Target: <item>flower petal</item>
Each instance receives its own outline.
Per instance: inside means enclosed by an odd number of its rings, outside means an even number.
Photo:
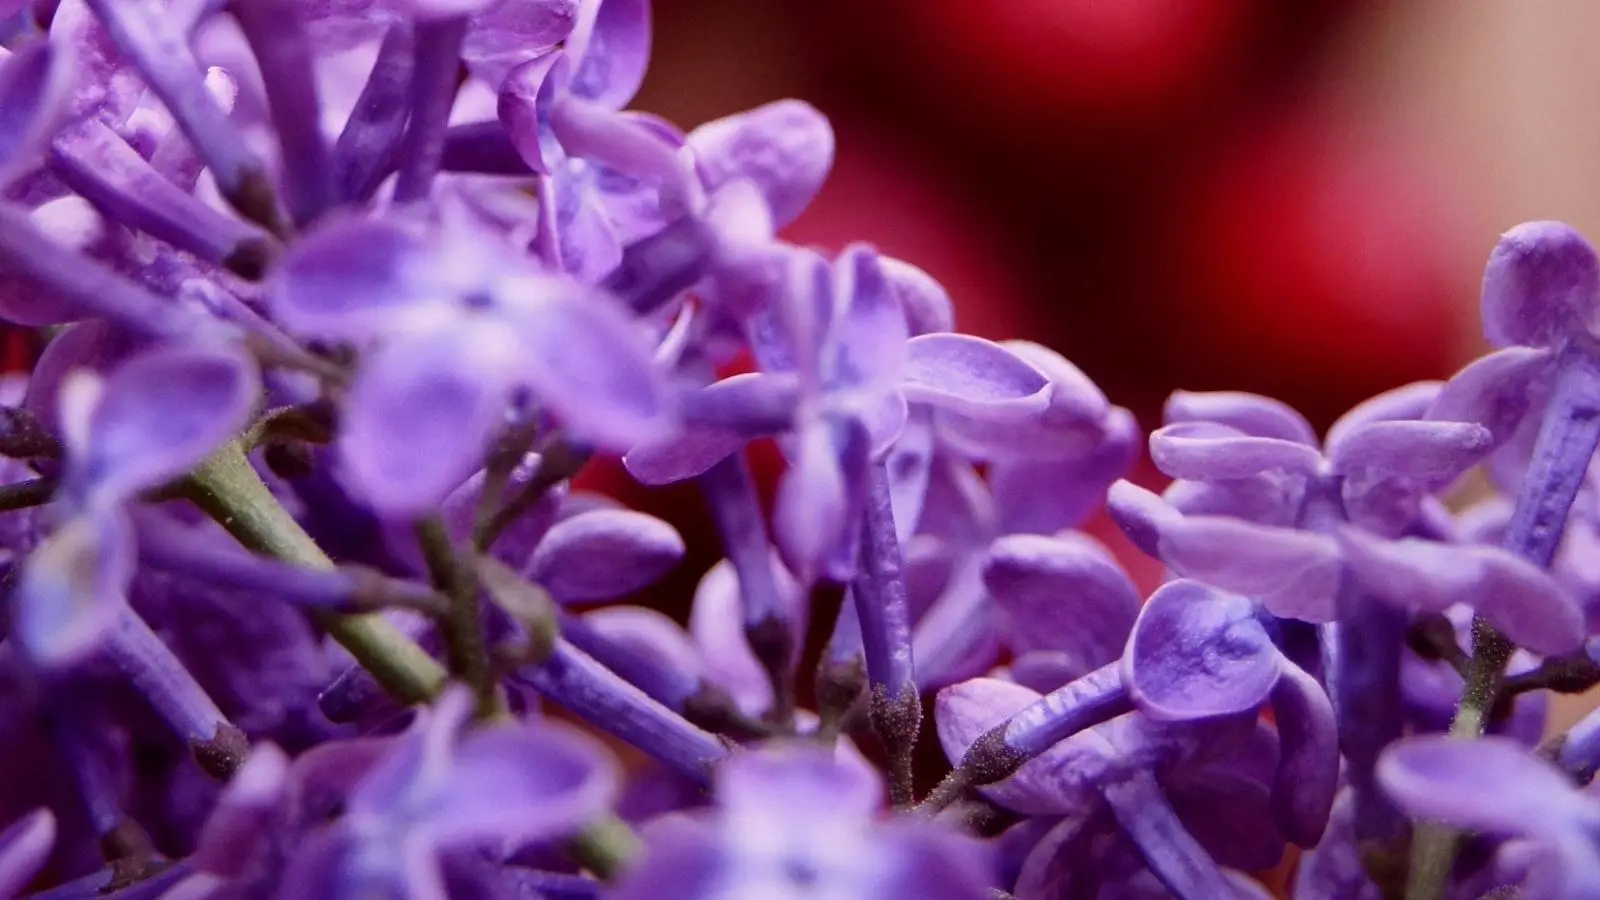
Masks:
[[[1329,428],[1324,444],[1331,451],[1349,431],[1372,423],[1424,418],[1445,384],[1439,381],[1419,381],[1375,395],[1352,408],[1343,415]]]
[[[545,586],[554,598],[563,603],[580,603],[623,596],[658,580],[682,559],[685,549],[682,539],[671,525],[647,514],[626,510],[603,509],[582,513],[553,524],[540,542],[526,571],[527,577]]]
[[[84,515],[69,520],[33,552],[24,564],[12,600],[11,636],[33,664],[47,670],[65,669],[89,657],[108,639],[126,605],[126,593],[134,573],[135,557],[132,531],[119,513],[104,516]]]
[[[1049,407],[1050,382],[1033,366],[1000,345],[974,336],[951,333],[934,333],[917,336],[906,342],[907,357],[905,377],[900,388],[910,402],[921,402],[983,420],[1011,422],[1033,418]]]
[[[1515,345],[1558,348],[1573,336],[1592,333],[1600,300],[1600,259],[1591,245],[1573,228],[1561,222],[1538,221],[1521,224],[1503,234],[1488,261],[1483,278],[1481,308],[1485,337],[1496,347]]]
[[[487,323],[416,334],[391,342],[364,359],[346,402],[338,441],[345,473],[351,486],[376,511],[401,516],[420,514],[440,503],[481,465],[491,436],[501,422],[508,405],[520,351],[512,335]]]
[[[1252,393],[1228,391],[1199,392],[1175,391],[1168,399],[1163,410],[1163,424],[1170,425],[1183,423],[1206,422],[1226,426],[1246,435],[1282,440],[1315,447],[1318,443],[1314,429],[1302,415],[1282,401]]]
[[[947,291],[930,275],[921,269],[901,260],[885,256],[880,261],[894,296],[899,303],[912,335],[934,332],[945,332],[954,330],[953,305]]]
[[[834,295],[842,308],[831,330],[822,365],[827,387],[837,390],[859,391],[872,397],[890,391],[906,366],[908,330],[904,314],[892,291],[876,252],[868,246],[853,243],[840,256],[834,266]]]
[[[1138,614],[1122,663],[1123,680],[1140,711],[1159,720],[1182,721],[1228,715],[1258,708],[1267,698],[1280,673],[1281,656],[1257,618],[1254,604],[1245,598],[1213,590],[1197,582],[1178,579],[1155,591]]]
[[[1215,516],[1182,516],[1161,525],[1157,556],[1176,572],[1219,588],[1255,598],[1276,615],[1316,622],[1330,621],[1334,616],[1333,601],[1339,566],[1338,550],[1332,538],[1288,529],[1268,527]]]
[[[702,125],[691,132],[687,139],[708,194],[727,184],[742,179],[754,183],[769,206],[775,227],[781,228],[795,220],[817,194],[831,168],[835,146],[834,134],[826,117],[804,101],[789,99],[774,102]]]
[[[1323,687],[1298,666],[1286,660],[1281,665],[1282,674],[1272,692],[1272,704],[1279,735],[1279,759],[1272,792],[1273,810],[1278,826],[1286,837],[1301,847],[1315,847],[1325,832],[1339,783],[1340,767],[1339,735],[1333,707]]]
[[[1510,740],[1493,736],[1467,742],[1442,734],[1403,739],[1386,750],[1378,760],[1377,776],[1385,791],[1410,815],[1468,829],[1551,838],[1586,824],[1592,828],[1597,816],[1593,801],[1583,796],[1559,770]]]
[[[531,170],[537,174],[548,175],[564,163],[565,155],[552,133],[549,122],[551,111],[556,102],[556,95],[570,70],[570,59],[565,53],[548,53],[534,55],[506,71],[497,83],[497,116],[513,146]]]
[[[623,463],[631,476],[643,484],[654,486],[669,484],[699,476],[730,455],[740,451],[750,439],[747,435],[728,430],[709,428],[695,428],[684,433],[644,442],[635,446],[624,455]]]
[[[74,60],[70,44],[40,40],[24,45],[0,62],[0,114],[7,125],[0,133],[0,185],[8,185],[26,170],[42,164],[42,155],[68,111],[75,87]]]
[[[845,476],[834,440],[833,430],[823,422],[801,430],[796,457],[780,482],[773,517],[774,537],[788,567],[807,583],[815,577],[851,524],[846,521],[850,504]]]
[[[87,419],[87,443],[69,444],[69,477],[79,489],[91,493],[101,502],[115,502],[183,474],[243,428],[257,400],[261,385],[254,364],[233,349],[193,347],[166,347],[144,353],[118,366],[109,374]]]
[[[1487,427],[1473,423],[1433,421],[1400,420],[1396,421],[1376,421],[1353,427],[1339,435],[1337,441],[1330,440],[1327,452],[1332,471],[1346,475],[1362,469],[1419,483],[1429,489],[1442,489],[1483,459],[1493,447],[1493,434]]]
[[[596,294],[581,297],[558,289],[547,296],[518,321],[524,379],[540,400],[559,416],[572,436],[607,449],[623,449],[664,434],[670,424],[668,394],[661,374],[654,365],[648,339],[608,297]]]
[[[708,679],[729,691],[741,710],[756,715],[765,712],[772,702],[770,679],[750,648],[744,628],[742,593],[737,574],[728,560],[721,560],[708,571],[697,586],[689,618],[689,631],[700,651]]]
[[[577,25],[567,40],[566,49],[575,62],[575,71],[567,89],[579,97],[616,109],[625,107],[642,84],[651,51],[651,12],[649,0],[592,0],[582,5]]]
[[[1001,538],[991,545],[983,569],[983,580],[1005,620],[1007,645],[1016,654],[1039,650],[1061,650],[1080,662],[1086,672],[1117,659],[1138,614],[1139,599],[1133,583],[1104,546],[1085,535],[1068,533],[1057,536],[1017,535]]]
[[[474,18],[463,42],[460,55],[473,74],[496,90],[515,66],[540,55],[568,36],[577,23],[579,0],[500,0]]]
[[[1323,461],[1320,452],[1313,447],[1286,440],[1245,435],[1229,427],[1206,422],[1192,422],[1168,425],[1151,433],[1149,444],[1152,460],[1162,472],[1174,478],[1213,481],[1240,479],[1267,472],[1283,472],[1293,474],[1310,474],[1317,471]]]
[[[16,820],[0,833],[0,896],[18,896],[36,873],[41,869],[49,856],[56,837],[56,819],[47,808],[39,808]]]
[[[426,828],[444,844],[470,844],[489,839],[533,841],[569,834],[610,808],[619,787],[619,772],[598,741],[569,727],[551,724],[480,728],[466,735],[455,749],[451,770],[440,789],[440,803],[429,810]]]
[[[1499,548],[1440,544],[1412,538],[1385,541],[1346,527],[1337,535],[1348,570],[1365,590],[1394,604],[1438,612],[1460,602],[1478,611],[1514,642],[1535,652],[1549,654],[1569,652],[1580,646],[1584,638],[1583,613],[1577,604],[1547,572]]]
[[[1497,445],[1510,441],[1529,408],[1530,394],[1540,380],[1547,375],[1552,359],[1551,352],[1544,349],[1512,347],[1485,355],[1464,367],[1448,380],[1428,410],[1426,418],[1433,420],[1478,423],[1490,429]]]
[[[998,527],[1002,533],[1051,533],[1080,526],[1105,504],[1110,485],[1128,473],[1140,455],[1143,438],[1131,414],[1119,407],[1107,417],[1104,438],[1084,457],[1071,456],[1053,460],[995,460],[988,468],[989,483],[1000,519]]]

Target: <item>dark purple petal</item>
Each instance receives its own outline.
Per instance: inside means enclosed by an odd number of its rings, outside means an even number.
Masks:
[[[731,182],[743,179],[754,183],[769,206],[775,226],[780,228],[795,220],[816,195],[832,166],[835,144],[833,131],[825,116],[809,104],[796,100],[782,100],[701,125],[688,136],[688,145],[695,153],[695,162],[708,192],[713,192]]]
[[[1273,812],[1282,834],[1301,847],[1314,847],[1322,839],[1340,781],[1339,735],[1332,705],[1322,686],[1298,666],[1286,660],[1281,664],[1281,675],[1272,693],[1272,704],[1279,735],[1279,759],[1272,791]]]
[[[0,835],[0,896],[18,896],[46,861],[54,844],[56,833],[56,819],[48,809],[41,808],[33,811],[10,824]]]
[[[1245,478],[1265,472],[1279,471],[1294,474],[1310,474],[1316,472],[1322,461],[1321,453],[1313,447],[1291,441],[1245,435],[1230,427],[1204,422],[1170,424],[1151,433],[1149,444],[1152,460],[1161,471],[1174,478],[1212,481]]]
[[[1365,469],[1384,475],[1415,481],[1431,489],[1443,488],[1481,461],[1493,447],[1493,433],[1482,425],[1458,422],[1404,420],[1400,421],[1376,421],[1352,427],[1329,442],[1327,453],[1331,469],[1338,474],[1349,474]]]
[[[721,829],[714,823],[684,816],[669,816],[658,820],[644,829],[645,847],[636,864],[629,867],[609,894],[611,900],[700,900],[707,892],[726,885],[731,877],[724,872],[728,862]]]
[[[365,358],[344,405],[339,444],[344,471],[352,487],[374,510],[397,515],[416,515],[441,502],[480,466],[493,432],[504,419],[521,351],[512,336],[489,323],[477,326],[438,330],[391,342]]]
[[[41,162],[41,155],[66,115],[75,87],[74,60],[69,44],[40,40],[25,45],[0,62],[0,150],[0,184],[9,186],[15,178]]]
[[[1557,769],[1509,739],[1493,737],[1467,741],[1441,734],[1406,739],[1392,746],[1380,758],[1377,772],[1381,785],[1400,806],[1413,816],[1469,829],[1554,838],[1569,830],[1593,826],[1600,817],[1600,810]]]
[[[988,844],[933,823],[902,821],[889,822],[874,835],[874,849],[887,863],[887,871],[871,883],[862,886],[868,889],[858,896],[891,897],[917,897],[926,900],[981,900],[992,897],[995,884],[992,847]]]
[[[1493,547],[1444,545],[1412,538],[1388,541],[1370,537],[1354,529],[1343,529],[1338,536],[1348,569],[1365,591],[1395,604],[1439,612],[1456,603],[1463,603],[1478,611],[1516,643],[1540,653],[1564,653],[1580,647],[1584,636],[1583,613],[1577,604],[1548,573],[1506,551]]]
[[[533,172],[548,175],[565,162],[565,155],[550,132],[549,119],[559,88],[570,69],[570,59],[563,53],[550,53],[535,56],[511,69],[504,77],[498,88],[497,114],[512,144]]]
[[[567,89],[578,96],[612,109],[621,109],[629,103],[641,84],[648,64],[651,45],[650,0],[592,0],[580,6],[579,19],[565,47],[575,61],[575,72]]]
[[[1100,789],[1119,826],[1160,882],[1179,897],[1227,897],[1235,894],[1232,884],[1217,864],[1186,829],[1167,801],[1160,785],[1150,772],[1137,768],[1115,774],[1100,785]]]
[[[569,517],[552,526],[538,545],[525,574],[545,587],[558,602],[577,603],[620,597],[657,581],[681,561],[685,544],[671,525],[651,516],[629,510],[596,510]]]
[[[1048,649],[1066,652],[1088,671],[1115,660],[1120,655],[1141,604],[1132,581],[1103,546],[1085,535],[1068,533],[1053,537],[1020,534],[998,539],[990,546],[983,570],[984,583],[1005,618],[1007,644],[1015,654]]]
[[[1315,849],[1302,856],[1294,881],[1293,897],[1304,897],[1310,900],[1381,900],[1382,895],[1377,886],[1369,879],[1358,848],[1352,827],[1354,815],[1351,792],[1347,790],[1339,793],[1322,841]]]
[[[900,386],[907,399],[984,420],[1008,422],[1028,419],[1043,412],[1049,405],[1050,383],[1036,368],[1002,346],[977,337],[952,333],[934,333],[917,336],[906,342],[907,357],[905,377]]]
[[[1186,828],[1207,852],[1222,865],[1253,870],[1270,869],[1279,863],[1285,850],[1285,841],[1273,819],[1269,787],[1250,774],[1218,768],[1202,769],[1191,778],[1178,782],[1170,778],[1163,779],[1167,800]]]
[[[1163,422],[1168,425],[1195,422],[1209,422],[1229,427],[1247,435],[1283,440],[1315,447],[1318,443],[1314,430],[1302,415],[1283,402],[1257,394],[1227,391],[1202,392],[1176,391],[1168,398],[1163,411]]]
[[[1489,259],[1483,278],[1481,306],[1485,337],[1496,347],[1516,345],[1558,348],[1576,336],[1590,334],[1600,292],[1600,259],[1587,241],[1574,229],[1561,222],[1538,221],[1521,224],[1503,234]]]
[[[1257,618],[1254,604],[1245,598],[1213,590],[1198,582],[1180,580],[1168,583],[1154,593],[1139,612],[1122,663],[1123,680],[1140,710],[1156,719],[1181,721],[1227,715],[1260,707],[1278,679],[1283,660]]]
[[[258,374],[250,361],[228,348],[160,348],[134,357],[116,368],[102,385],[80,379],[63,391],[61,419],[69,455],[69,477],[82,492],[104,502],[114,502],[183,474],[244,427],[261,390]]]

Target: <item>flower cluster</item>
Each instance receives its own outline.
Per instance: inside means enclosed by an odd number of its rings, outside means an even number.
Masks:
[[[956,333],[951,299],[930,275],[859,243],[831,258],[778,236],[822,187],[834,153],[829,122],[805,102],[782,100],[691,131],[627,108],[648,67],[649,0],[10,0],[0,32],[0,318],[49,338],[29,375],[0,384],[0,561],[6,573],[0,655],[0,897],[508,899],[1268,897],[1254,876],[1298,855],[1293,898],[1586,898],[1600,894],[1600,715],[1546,740],[1545,693],[1600,684],[1600,477],[1589,477],[1600,430],[1600,257],[1567,226],[1531,222],[1503,235],[1483,280],[1484,333],[1497,348],[1445,382],[1406,385],[1355,407],[1322,438],[1286,404],[1243,393],[1176,393],[1147,449],[1171,483],[1159,495],[1122,479],[1145,447],[1135,420],[1053,350]],[[592,457],[615,456],[644,484],[695,483],[713,514],[727,556],[702,578],[686,625],[628,599],[677,567],[686,549],[672,525],[570,484]],[[1148,597],[1082,524],[1102,508],[1170,577]],[[743,450],[773,440],[789,463],[767,510]],[[919,791],[914,752],[925,731],[944,749],[948,774]],[[1475,503],[1455,488],[1479,472]]]

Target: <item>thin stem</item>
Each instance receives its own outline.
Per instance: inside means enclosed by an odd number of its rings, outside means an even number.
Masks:
[[[1600,665],[1582,654],[1572,656],[1547,658],[1535,669],[1520,674],[1504,677],[1500,689],[1500,700],[1505,701],[1521,694],[1537,690],[1550,690],[1556,693],[1577,694],[1585,692],[1600,683]]]
[[[286,511],[255,472],[238,443],[232,441],[195,469],[189,478],[190,498],[249,549],[311,568],[333,568],[333,562]],[[405,704],[428,702],[441,688],[447,676],[442,666],[381,616],[370,614],[353,616],[313,613],[314,620],[376,678],[393,697]]]
[[[449,610],[439,620],[452,672],[474,688],[480,717],[493,717],[501,712],[494,679],[490,677],[489,659],[478,600],[479,581],[472,567],[464,562],[458,554],[442,519],[436,515],[420,520],[415,529],[434,587],[450,598]]]

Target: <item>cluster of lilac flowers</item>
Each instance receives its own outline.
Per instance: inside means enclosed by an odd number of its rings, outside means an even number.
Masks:
[[[9,0],[0,4],[0,317],[47,339],[32,373],[0,384],[0,539],[6,587],[0,626],[0,897],[514,900],[1229,898],[1271,896],[1252,878],[1300,847],[1290,895],[1305,900],[1600,897],[1600,714],[1553,738],[1545,733],[1547,695],[1600,684],[1600,482],[1589,466],[1600,436],[1600,257],[1566,225],[1530,222],[1503,235],[1483,279],[1484,332],[1496,349],[1446,381],[1402,386],[1353,408],[1321,438],[1286,404],[1244,393],[1175,393],[1147,450],[1172,483],[1160,496],[1122,480],[1146,445],[1135,419],[1051,349],[955,333],[950,297],[921,269],[855,244],[832,259],[776,236],[818,192],[833,159],[829,122],[802,101],[780,101],[684,132],[629,106],[651,48],[648,0]],[[714,515],[727,556],[701,579],[687,626],[627,600],[678,565],[685,545],[671,525],[569,485],[592,456],[618,456],[641,483],[695,482]],[[1148,598],[1082,524],[1102,507],[1171,577]],[[789,463],[766,511],[743,448],[773,438]],[[945,779],[919,794],[912,761],[925,730],[950,760]]]

